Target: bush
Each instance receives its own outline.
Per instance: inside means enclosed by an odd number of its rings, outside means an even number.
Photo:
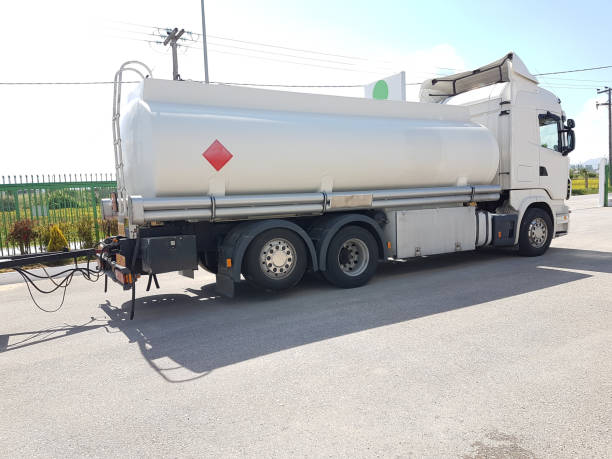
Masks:
[[[43,224],[37,226],[35,230],[38,243],[42,248],[46,250],[49,244],[50,237],[50,233],[51,225]]]
[[[34,224],[30,219],[16,221],[13,225],[7,236],[8,241],[19,246],[19,248],[22,254],[29,252],[31,242],[35,241],[36,235]]]
[[[69,249],[69,246],[67,241],[59,226],[55,224],[50,227],[50,238],[48,244],[48,251],[52,252],[61,251]]]
[[[98,241],[95,240],[94,232],[94,228],[93,219],[86,217],[84,217],[77,221],[75,226],[76,232],[77,237],[80,243],[82,248],[91,248],[95,246]]]
[[[80,207],[79,200],[75,191],[67,190],[57,190],[49,193],[48,199],[48,203],[49,209],[74,208]]]

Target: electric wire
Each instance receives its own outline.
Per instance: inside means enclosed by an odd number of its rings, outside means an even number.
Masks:
[[[397,65],[397,62],[385,60],[380,60],[356,56],[329,53],[301,48],[295,48],[267,43],[238,39],[207,34],[207,39],[214,39],[227,41],[255,46],[266,47],[291,51],[345,59],[349,59],[368,62]],[[155,33],[140,31],[111,28],[109,29],[134,34],[139,34],[163,38],[163,33],[172,29],[156,26],[117,21],[111,21],[118,24],[122,24],[134,26],[158,31]],[[200,43],[201,33],[186,31],[179,41],[188,41]],[[246,49],[250,51],[271,54],[278,54],[271,51],[248,48],[241,48],[233,46],[235,48],[242,49]],[[436,69],[456,72],[463,71],[462,69],[435,66]],[[231,47],[230,45],[217,43],[208,41],[208,45]],[[315,59],[310,57],[290,55],[295,58],[304,59]],[[354,65],[356,64],[345,62],[336,62],[345,65]],[[128,37],[115,37],[135,40],[139,39]],[[184,36],[188,34],[191,38]],[[197,39],[192,37],[198,37]]]
[[[552,72],[540,73],[534,74],[534,76],[541,76],[552,75],[581,72],[597,70],[608,69],[612,68],[612,65],[605,65],[607,66],[602,66],[586,68],[568,70]]]
[[[360,56],[356,56],[337,54],[302,48],[296,48],[273,44],[232,38],[215,35],[207,34],[207,39],[211,38],[239,43],[273,48],[312,54],[315,54],[332,57],[382,63],[389,64],[395,64],[391,61],[373,59]],[[168,28],[150,25],[146,25],[128,22],[118,21],[110,21],[119,24],[123,24],[148,29],[156,29],[158,32],[170,30]],[[198,41],[201,37],[201,33],[186,31],[185,33],[199,38],[190,40],[192,41]],[[149,32],[132,31],[128,30],[121,30],[130,33],[138,33],[148,35],[156,35]],[[461,71],[461,69],[457,69],[444,67],[434,67],[438,69],[454,71]],[[181,38],[187,40],[189,39],[183,38]]]
[[[301,84],[270,84],[260,83],[232,82],[212,81],[209,83],[214,84],[240,86],[269,87],[294,88],[357,88],[365,86],[361,84],[345,85],[323,85]],[[97,85],[114,84],[114,81],[110,81],[72,82],[31,82],[0,82],[0,85]],[[132,84],[139,83],[142,81],[122,81],[122,84]],[[408,86],[415,85],[420,85],[422,82],[414,82],[405,84]],[[185,80],[200,83],[204,83],[204,80]]]

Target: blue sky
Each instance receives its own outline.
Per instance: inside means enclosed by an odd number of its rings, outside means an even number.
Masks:
[[[610,3],[593,1],[573,2],[417,1],[311,0],[206,0],[211,76],[212,81],[302,84],[365,84],[405,69],[408,81],[420,81],[445,72],[441,67],[471,69],[488,63],[514,50],[534,73],[612,64],[612,55],[604,22],[612,15]],[[183,27],[196,33],[201,31],[200,0],[107,0],[92,8],[93,3],[76,0],[1,2],[0,14],[5,20],[4,36],[18,37],[11,46],[3,47],[1,81],[88,81],[111,80],[116,68],[127,59],[139,59],[153,66],[155,77],[169,78],[172,72],[167,48],[143,40],[155,40],[156,27]],[[73,172],[114,171],[109,112],[113,88],[106,86],[0,86],[3,109],[0,113],[3,135],[0,140],[3,162],[0,174]],[[612,69],[542,78],[542,84],[560,97],[567,115],[577,120],[578,146],[571,159],[576,162],[607,154],[607,118],[605,110],[595,111],[596,87],[612,83]],[[194,41],[178,55],[182,78],[203,79],[202,52]],[[303,89],[303,91],[362,97],[363,89],[331,89]],[[346,56],[341,58],[232,41],[227,38]],[[408,91],[408,97],[415,97],[415,86]]]

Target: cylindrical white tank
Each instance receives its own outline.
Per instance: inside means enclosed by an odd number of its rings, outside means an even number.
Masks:
[[[467,109],[459,106],[360,99],[264,90],[189,82],[148,79],[130,96],[121,116],[121,130],[125,180],[127,195],[140,195],[145,198],[183,196],[347,191],[446,186],[483,185],[493,183],[499,163],[499,150],[496,140],[486,128],[470,121]]]

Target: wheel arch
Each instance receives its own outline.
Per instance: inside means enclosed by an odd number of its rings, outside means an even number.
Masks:
[[[372,218],[366,215],[360,214],[345,214],[339,215],[325,216],[316,221],[314,225],[310,228],[309,233],[315,243],[319,265],[318,267],[321,272],[327,270],[326,263],[327,253],[331,240],[335,234],[343,228],[350,225],[359,226],[370,232],[375,239],[377,243],[379,251],[379,259],[382,260],[386,259],[388,255],[388,250],[384,243],[384,234],[379,224]]]
[[[516,233],[515,244],[518,244],[518,241],[523,218],[525,214],[529,209],[536,208],[544,210],[550,218],[553,226],[552,232],[553,238],[556,230],[555,225],[556,225],[554,215],[551,208],[549,204],[543,201],[533,201],[535,202],[525,203],[525,205],[519,212],[518,229]]]
[[[281,219],[272,219],[253,222],[241,223],[234,227],[224,238],[219,251],[219,270],[230,276],[233,281],[238,282],[240,279],[241,270],[246,252],[253,239],[265,231],[272,229],[287,229],[296,233],[304,242],[307,248],[308,258],[308,265],[314,272],[319,269],[318,265],[317,254],[314,243],[305,230],[293,222]],[[231,267],[227,267],[226,259],[231,259]]]
[[[510,196],[512,205],[518,212],[518,226],[515,237],[515,244],[518,244],[521,225],[522,225],[522,221],[526,211],[531,208],[539,208],[545,211],[549,216],[553,225],[553,238],[556,231],[556,221],[549,198],[545,195],[533,195],[524,197],[517,203],[513,203],[514,197],[518,197],[520,193],[512,192]]]

